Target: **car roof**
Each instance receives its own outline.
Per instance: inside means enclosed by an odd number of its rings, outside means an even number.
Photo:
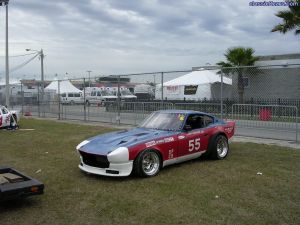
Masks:
[[[192,110],[182,110],[171,109],[167,110],[160,110],[156,112],[168,113],[172,113],[187,114],[202,114],[212,116],[214,115],[211,115],[208,113],[198,111]]]

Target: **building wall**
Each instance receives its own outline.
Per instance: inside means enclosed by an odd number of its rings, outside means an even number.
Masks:
[[[275,98],[296,99],[300,99],[300,68],[293,68],[284,67],[280,68],[271,68],[261,69],[256,72],[254,71],[246,72],[244,76],[249,78],[249,87],[245,87],[244,94],[244,99],[257,98],[263,98],[268,99]],[[237,77],[236,73],[233,77],[233,97],[238,99],[237,84]]]

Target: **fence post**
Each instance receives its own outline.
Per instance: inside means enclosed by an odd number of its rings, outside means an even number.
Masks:
[[[84,97],[83,95],[84,104],[83,102],[84,108],[84,120],[86,123],[86,95],[85,82],[85,78],[83,78],[83,93]]]
[[[121,101],[120,96],[121,98],[120,89],[120,74],[118,77],[118,92],[117,96],[118,94],[117,103],[117,117],[116,119],[119,126],[120,124],[120,109],[121,111],[120,104],[120,99]]]
[[[163,84],[164,80],[164,72],[161,72],[161,96],[162,100],[161,98],[161,103],[163,103],[164,99],[164,88]]]
[[[22,117],[24,114],[24,99],[23,84],[21,80],[21,102],[22,110],[21,108],[22,113]]]
[[[38,93],[37,100],[38,102],[37,101],[38,107],[38,117],[40,117],[40,85],[38,85]]]
[[[60,106],[61,108],[60,96],[61,98],[60,91],[60,80],[58,80],[58,120],[62,119],[61,118],[60,113],[61,109]]]
[[[221,119],[223,119],[223,73],[221,70],[221,92],[220,90],[221,94]]]
[[[298,109],[296,106],[296,144],[298,141]]]

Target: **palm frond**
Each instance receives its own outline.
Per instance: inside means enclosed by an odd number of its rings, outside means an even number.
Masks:
[[[284,10],[280,11],[275,14],[276,16],[282,19],[282,23],[279,24],[274,27],[271,31],[272,32],[279,32],[285,34],[285,33],[298,27],[299,27],[300,23],[300,0],[297,0],[298,5],[296,6],[289,6],[289,10]],[[297,30],[300,30],[298,29],[295,31],[295,35],[298,35],[299,33]]]

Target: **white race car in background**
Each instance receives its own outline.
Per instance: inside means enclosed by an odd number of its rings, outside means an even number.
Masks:
[[[14,110],[10,111],[4,106],[1,106],[0,104],[0,128],[4,128],[9,127],[14,128],[18,126],[19,116],[18,112]]]

